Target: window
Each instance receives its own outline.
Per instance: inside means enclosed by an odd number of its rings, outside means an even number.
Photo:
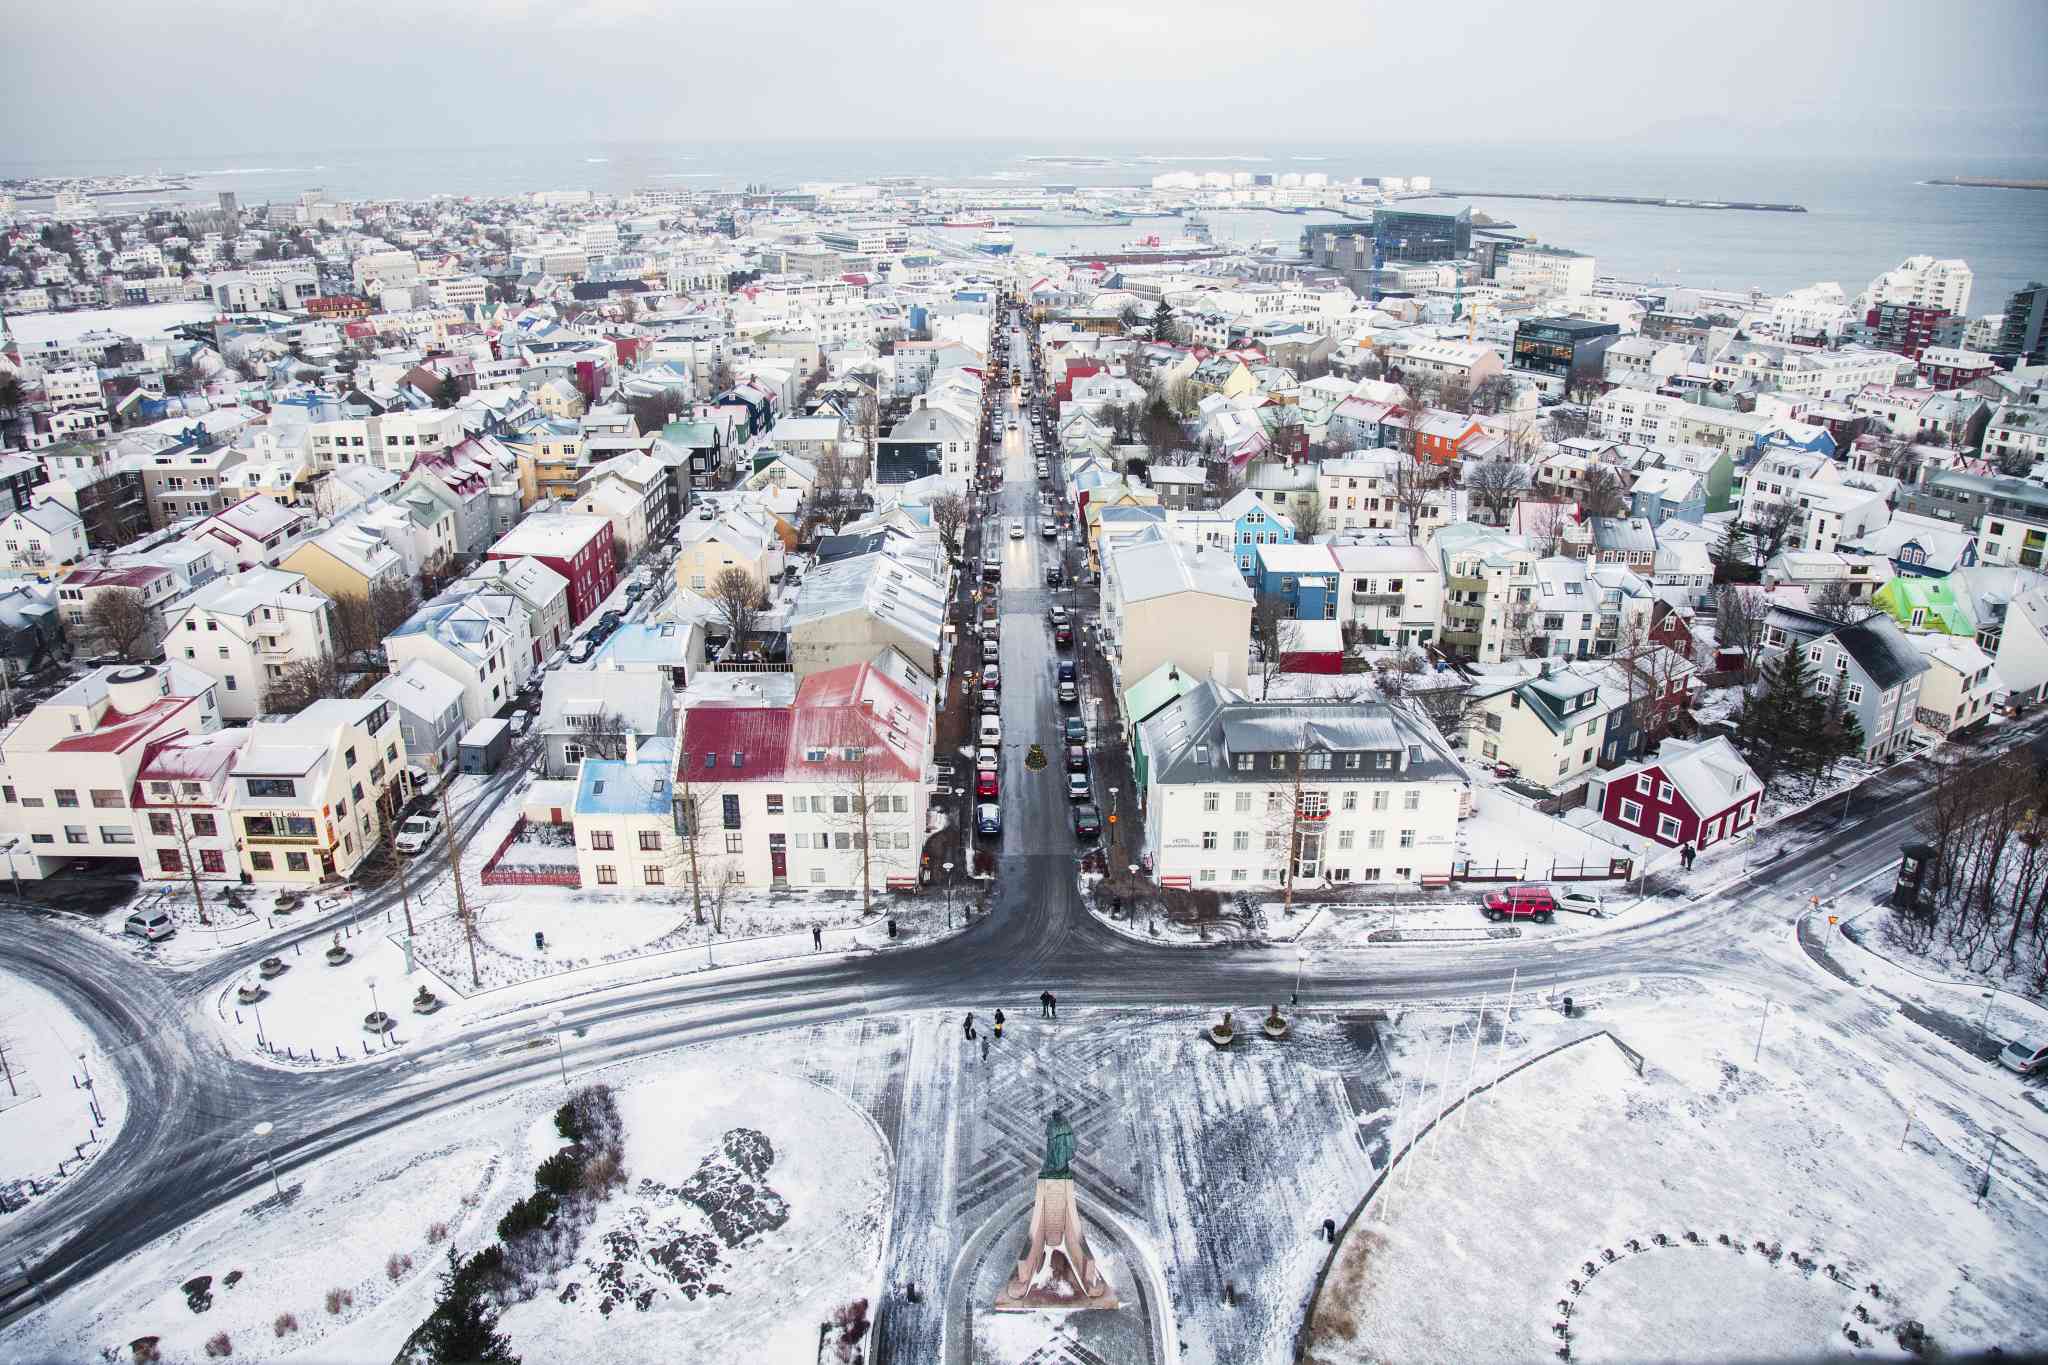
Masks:
[[[1236,765],[1238,771],[1252,771],[1254,764],[1254,757],[1249,754],[1237,755]]]
[[[1410,789],[1404,793],[1403,810],[1412,812],[1419,810],[1420,798],[1420,790]]]
[[[1285,756],[1277,753],[1270,756],[1269,767],[1275,771],[1279,771],[1284,770],[1285,764]]]
[[[1217,881],[1217,876],[1216,869],[1212,868],[1202,868],[1199,873],[1199,880],[1206,883]]]
[[[1217,813],[1220,807],[1220,793],[1215,791],[1204,791],[1202,798],[1202,808],[1204,813]]]
[[[1843,696],[1846,703],[1853,705],[1861,702],[1863,695],[1861,685],[1852,683],[1846,685]]]
[[[659,865],[645,865],[643,869],[643,883],[650,886],[664,885],[664,869]]]
[[[1672,800],[1674,789],[1670,783],[1659,782],[1657,792],[1657,801],[1667,803]]]
[[[597,865],[595,869],[597,884],[602,885],[617,885],[616,867],[612,865]]]
[[[1206,851],[1215,850],[1218,846],[1218,832],[1214,830],[1204,830],[1201,834],[1201,848]]]
[[[1249,832],[1240,830],[1232,833],[1232,851],[1241,853],[1250,851],[1250,837]]]
[[[741,828],[740,798],[735,792],[722,795],[722,825],[727,830],[737,830]]]
[[[592,830],[590,848],[597,851],[610,851],[615,847],[614,840],[614,835],[611,831],[599,830]]]
[[[1234,803],[1234,811],[1239,814],[1246,814],[1251,812],[1253,808],[1253,793],[1241,791],[1235,794]]]
[[[152,834],[160,837],[173,835],[175,833],[170,815],[159,812],[152,812],[149,816],[150,829]]]
[[[1646,772],[1637,776],[1635,783],[1635,789],[1638,793],[1645,794],[1650,793],[1653,787],[1653,777]]]
[[[183,870],[182,860],[179,850],[171,848],[162,848],[157,851],[160,871],[175,873]]]
[[[1367,832],[1367,848],[1372,849],[1379,849],[1384,847],[1384,840],[1385,830],[1374,829]]]
[[[286,852],[287,871],[304,872],[310,871],[310,862],[309,855],[303,852]]]
[[[1620,818],[1622,823],[1633,826],[1640,826],[1643,815],[1643,807],[1637,802],[1624,799],[1620,804]]]
[[[295,782],[290,779],[265,778],[245,778],[249,795],[252,799],[263,798],[291,798],[296,796]]]
[[[122,809],[126,807],[126,800],[119,790],[93,789],[90,794],[93,806],[99,809]]]
[[[220,873],[225,871],[224,852],[218,849],[201,849],[200,854],[201,866],[203,871],[211,873]]]
[[[214,837],[218,834],[216,817],[210,814],[196,814],[191,817],[192,831],[195,836],[204,837]]]
[[[726,834],[725,841],[725,853],[730,854],[740,854],[744,852],[743,834],[734,832]]]
[[[272,854],[266,851],[252,851],[249,856],[252,869],[256,871],[269,871],[274,870],[274,859]]]
[[[1347,829],[1339,832],[1337,846],[1339,850],[1350,851],[1354,846],[1355,832]]]
[[[1415,843],[1416,830],[1410,829],[1402,829],[1399,835],[1398,846],[1404,848],[1412,848]]]
[[[1674,839],[1678,837],[1680,832],[1680,824],[1676,818],[1668,814],[1660,816],[1658,824],[1658,836],[1663,839]]]
[[[76,789],[55,789],[55,803],[60,808],[76,808],[80,805]]]
[[[766,814],[774,816],[784,815],[784,796],[779,793],[770,793],[765,796]]]
[[[1328,770],[1331,765],[1331,755],[1325,751],[1312,751],[1306,757],[1306,767],[1311,770]]]
[[[1389,793],[1383,789],[1373,791],[1372,810],[1376,812],[1383,812],[1388,809],[1389,801]]]

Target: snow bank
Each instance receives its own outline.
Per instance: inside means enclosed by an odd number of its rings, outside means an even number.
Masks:
[[[58,1177],[61,1162],[72,1175],[81,1171],[80,1151],[87,1166],[113,1138],[126,1119],[128,1100],[121,1076],[91,1030],[53,994],[13,974],[0,972],[0,1044],[4,1044],[6,1080],[0,1080],[0,1192],[0,1206],[33,1198]],[[96,1125],[88,1103],[95,1098],[104,1123]],[[90,1090],[79,1086],[89,1078]]]

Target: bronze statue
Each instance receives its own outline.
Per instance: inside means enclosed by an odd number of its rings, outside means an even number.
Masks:
[[[1046,1129],[1046,1156],[1038,1178],[1071,1180],[1073,1176],[1070,1167],[1076,1143],[1074,1131],[1062,1112],[1056,1109],[1048,1119]]]

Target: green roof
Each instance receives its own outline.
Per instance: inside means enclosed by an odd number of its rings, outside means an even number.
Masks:
[[[1125,694],[1126,713],[1134,727],[1169,703],[1197,686],[1200,682],[1170,662],[1162,664],[1127,690]]]
[[[1907,629],[1969,638],[1976,634],[1970,613],[1944,577],[1899,576],[1888,581],[1873,595],[1872,602]],[[1915,609],[1924,613],[1918,627],[1911,623]]]

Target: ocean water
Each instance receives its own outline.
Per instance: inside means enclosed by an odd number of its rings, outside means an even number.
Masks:
[[[908,177],[975,187],[1053,184],[1148,186],[1153,176],[1172,170],[1323,171],[1335,176],[1424,174],[1439,187],[1473,191],[1556,191],[1800,203],[1807,214],[1689,210],[1483,198],[1412,200],[1417,208],[1450,208],[1462,202],[1548,242],[1592,253],[1602,273],[1716,287],[1780,290],[1825,279],[1852,293],[1908,255],[1961,256],[1976,272],[1971,312],[1997,312],[2012,289],[2048,275],[2048,192],[1947,188],[1921,182],[1949,174],[2048,180],[2048,155],[1916,157],[1715,156],[1670,154],[1623,146],[1255,143],[1138,146],[1014,141],[807,141],[767,143],[606,143],[385,151],[336,149],[230,153],[178,161],[64,162],[0,160],[0,177],[162,171],[188,180],[193,201],[232,189],[248,204],[319,188],[345,199],[504,195],[544,189],[728,188]],[[1019,236],[1026,246],[1039,249],[1111,249],[1150,230],[1172,235],[1170,221],[1123,228],[1049,229]],[[1217,236],[1229,240],[1296,239],[1310,216],[1254,212],[1209,215]]]

